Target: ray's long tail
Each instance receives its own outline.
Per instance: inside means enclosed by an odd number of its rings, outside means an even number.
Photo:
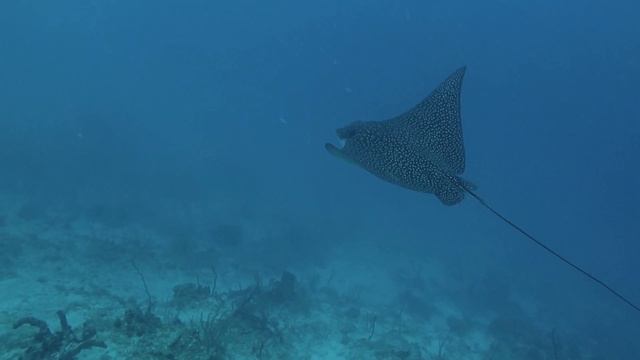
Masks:
[[[640,307],[628,299],[616,290],[602,280],[571,261],[536,238],[504,216],[492,207],[482,198],[474,192],[472,188],[463,183],[459,183],[460,187],[479,202],[483,206],[517,231],[555,257],[584,275],[588,278],[601,286],[635,310],[640,312]]]

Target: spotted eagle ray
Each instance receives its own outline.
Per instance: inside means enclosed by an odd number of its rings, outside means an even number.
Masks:
[[[461,177],[465,169],[465,154],[460,113],[460,101],[461,87],[466,68],[462,67],[449,76],[426,98],[408,111],[400,115],[384,121],[357,121],[336,130],[337,135],[344,143],[341,149],[327,142],[324,147],[333,155],[356,165],[386,181],[414,191],[434,194],[444,205],[453,205],[462,201],[467,193],[483,206],[503,221],[550,254],[587,277],[639,312],[640,307],[629,300],[602,280],[585,270],[530,234],[497,211],[475,192],[475,185]]]

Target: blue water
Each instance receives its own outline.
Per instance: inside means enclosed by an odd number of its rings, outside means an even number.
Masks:
[[[444,207],[434,196],[411,192],[386,183],[325,153],[324,142],[336,142],[335,129],[355,120],[383,120],[411,108],[460,65],[468,66],[462,92],[462,113],[467,159],[466,177],[478,185],[478,193],[508,217],[639,304],[640,173],[636,159],[640,153],[640,28],[636,19],[640,6],[636,1],[379,1],[203,1],[66,0],[54,2],[3,1],[0,5],[0,192],[21,198],[48,212],[99,213],[105,223],[141,225],[168,236],[206,233],[206,221],[285,223],[297,234],[294,240],[266,241],[259,254],[246,255],[253,266],[298,270],[331,264],[336,249],[348,242],[370,244],[418,261],[428,258],[443,264],[452,281],[470,286],[467,292],[438,287],[428,290],[447,298],[470,320],[494,314],[533,324],[543,333],[555,330],[583,352],[583,359],[640,359],[640,314],[536,247],[469,198],[455,207]],[[199,218],[215,204],[225,204],[215,220]],[[392,269],[402,265],[382,262],[379,267]],[[3,227],[11,227],[11,214],[7,211]],[[365,255],[351,258],[357,264]]]

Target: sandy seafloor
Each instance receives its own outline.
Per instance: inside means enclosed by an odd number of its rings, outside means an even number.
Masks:
[[[597,359],[587,349],[571,343],[570,336],[536,323],[534,315],[527,315],[524,303],[502,313],[465,311],[454,304],[453,297],[469,286],[448,277],[440,264],[426,257],[423,262],[403,261],[402,255],[363,239],[331,250],[330,260],[316,263],[291,261],[292,266],[284,269],[260,261],[260,251],[280,252],[264,243],[272,229],[257,221],[221,225],[215,234],[218,243],[181,241],[180,236],[157,232],[153,227],[97,220],[101,217],[76,215],[61,210],[39,209],[20,198],[4,196],[0,210],[0,359],[408,359],[450,360],[461,359]],[[14,329],[16,322],[29,316],[46,321],[51,331],[50,339],[60,337],[58,345],[44,344],[36,328],[27,324]],[[62,334],[56,311],[64,311],[73,332]],[[93,341],[107,347],[90,347],[75,354],[70,353],[85,341]],[[250,255],[239,248],[263,249]]]

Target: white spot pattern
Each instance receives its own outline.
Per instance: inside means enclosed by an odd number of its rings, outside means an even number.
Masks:
[[[465,169],[465,157],[460,116],[460,91],[465,68],[460,68],[443,82],[425,99],[409,111],[395,118],[383,121],[356,122],[337,130],[338,136],[346,141],[344,146],[340,151],[342,155],[382,179],[412,190],[435,194],[444,204],[451,205],[458,203],[464,198],[464,194],[458,183],[463,180],[458,177]]]

